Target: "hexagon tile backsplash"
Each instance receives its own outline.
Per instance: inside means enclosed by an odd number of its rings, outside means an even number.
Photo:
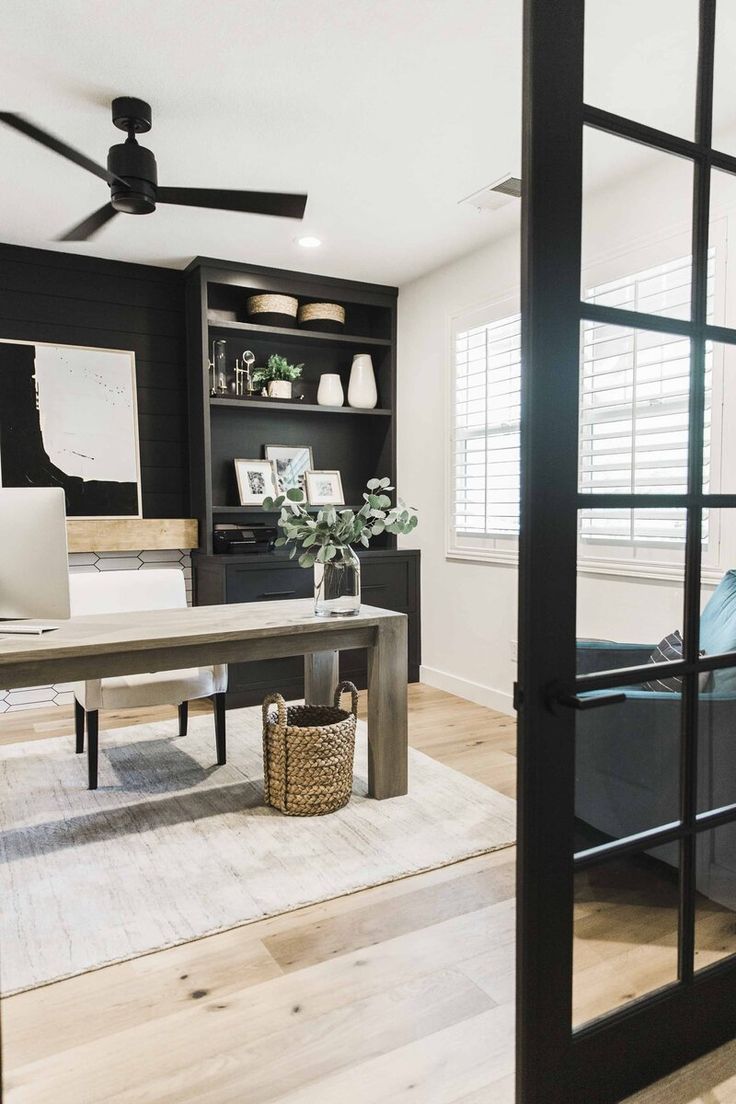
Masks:
[[[142,570],[153,568],[170,567],[184,572],[188,601],[191,605],[191,560],[189,551],[174,549],[170,550],[149,550],[117,552],[83,553],[73,553],[69,555],[70,572],[121,570]],[[62,706],[72,704],[73,698],[69,683],[11,690],[0,690],[0,713],[58,705]]]

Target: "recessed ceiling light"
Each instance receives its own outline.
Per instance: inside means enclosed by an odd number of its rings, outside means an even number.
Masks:
[[[297,244],[305,248],[315,248],[320,246],[323,242],[318,237],[308,235],[297,238]]]

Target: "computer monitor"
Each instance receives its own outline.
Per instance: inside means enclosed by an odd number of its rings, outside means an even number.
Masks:
[[[70,615],[67,541],[64,491],[60,488],[0,488],[0,620],[38,618],[67,619]]]

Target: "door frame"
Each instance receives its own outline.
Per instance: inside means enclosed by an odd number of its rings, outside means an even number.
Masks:
[[[699,656],[702,511],[707,508],[736,508],[736,495],[702,493],[705,341],[736,344],[736,331],[706,322],[707,256],[711,167],[736,174],[736,157],[712,149],[713,82],[716,0],[700,0],[695,137],[690,141],[584,103],[584,0],[524,0],[524,88],[522,176],[522,321],[521,522],[519,568],[519,757],[517,975],[517,1102],[528,1104],[610,1104],[736,1036],[736,955],[694,972],[695,845],[699,833],[736,820],[736,804],[703,814],[697,812],[698,676],[703,672],[736,665],[736,656]],[[683,677],[683,721],[680,764],[681,809],[678,823],[574,855],[575,757],[575,710],[584,703],[579,694],[645,681],[652,676],[652,666],[581,676],[576,675],[577,518],[581,508],[633,508],[680,507],[687,513],[683,660],[667,665],[667,674]],[[688,159],[693,165],[691,319],[683,321],[581,302],[582,137],[586,126]],[[688,336],[691,345],[688,492],[675,495],[579,494],[578,489],[578,401],[581,322],[594,321]],[[680,845],[678,981],[576,1030],[572,1030],[573,924],[574,875],[577,869],[670,842]]]

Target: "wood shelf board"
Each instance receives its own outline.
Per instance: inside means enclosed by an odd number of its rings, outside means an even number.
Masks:
[[[137,518],[110,519],[69,518],[67,522],[68,552],[130,551],[166,549],[192,549],[198,547],[198,519],[187,518],[167,519]]]
[[[285,327],[275,327],[258,324],[224,320],[218,321],[207,319],[208,330],[224,330],[240,332],[254,336],[273,337],[297,343],[349,344],[389,348],[393,342],[388,338],[380,338],[341,333],[333,333]]]
[[[388,417],[392,416],[392,411],[386,408],[363,409],[346,406],[340,407],[324,406],[287,400],[265,399],[250,399],[215,397],[210,396],[209,402],[210,406],[265,410],[282,412],[286,410],[308,413],[366,415]]]

